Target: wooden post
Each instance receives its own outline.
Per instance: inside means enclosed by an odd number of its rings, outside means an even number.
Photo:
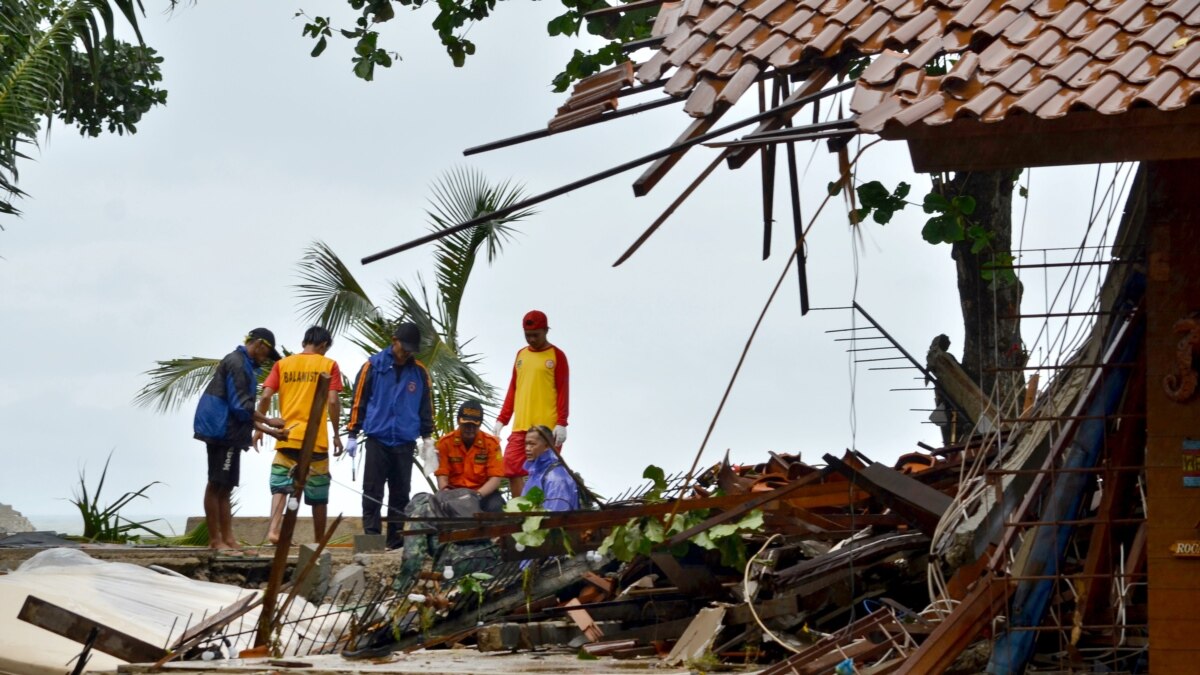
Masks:
[[[290,509],[285,501],[283,520],[274,558],[260,613],[258,629],[254,646],[262,646],[269,642],[276,606],[276,598],[283,579],[299,509]],[[323,373],[318,377],[298,463],[293,474],[294,484],[290,498],[299,501],[304,489],[311,460],[319,432],[324,423],[324,413],[331,379],[328,373]]]
[[[1181,343],[1189,337],[1186,331],[1178,332],[1184,320],[1200,307],[1200,275],[1196,272],[1200,254],[1200,210],[1195,191],[1200,160],[1156,161],[1147,165],[1148,198],[1146,220],[1149,231],[1149,270],[1147,288],[1146,468],[1148,595],[1150,669],[1157,673],[1193,673],[1200,658],[1200,574],[1199,560],[1177,557],[1172,551],[1173,544],[1200,539],[1196,526],[1200,516],[1200,489],[1185,481],[1184,460],[1189,443],[1200,438],[1200,396],[1172,397],[1170,391],[1196,362],[1192,359],[1181,358]]]

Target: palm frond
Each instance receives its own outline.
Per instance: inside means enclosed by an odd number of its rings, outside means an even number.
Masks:
[[[161,413],[171,412],[180,408],[183,404],[201,393],[214,375],[220,359],[197,357],[186,357],[164,361],[157,361],[155,367],[145,373],[151,380],[135,395],[134,404],[142,407],[150,407]]]
[[[495,260],[505,243],[511,240],[518,230],[509,225],[536,213],[531,209],[525,209],[509,216],[487,222],[438,240],[435,250],[435,265],[439,296],[445,305],[446,329],[453,338],[457,333],[457,321],[463,296],[478,253],[483,247],[489,264]],[[431,210],[427,211],[432,229],[439,230],[495,211],[510,205],[524,197],[523,187],[507,181],[498,185],[491,185],[480,171],[464,167],[459,167],[446,172],[431,185]]]
[[[306,250],[300,264],[301,283],[294,286],[299,303],[299,311],[302,319],[322,325],[337,336],[348,328],[379,318],[379,312],[346,265],[328,245],[320,241],[314,241]]]

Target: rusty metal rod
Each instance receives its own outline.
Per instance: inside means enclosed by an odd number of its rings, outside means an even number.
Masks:
[[[462,155],[469,156],[518,144],[581,128],[654,109],[684,100],[668,96],[662,98],[613,111],[584,122],[564,128],[556,129],[547,128],[521,134],[489,143],[465,149]]]
[[[1137,259],[1127,260],[1117,259],[1112,260],[1055,263],[996,265],[991,268],[994,269],[1048,268],[1102,265],[1136,264],[1144,261]]]
[[[1028,422],[1051,421],[1068,421],[1098,419],[1144,419],[1146,414],[1134,413],[1128,414],[1104,415],[1093,415],[1095,416],[1081,415],[1051,416],[1047,417],[1039,416],[1032,416],[1013,418],[1002,418],[1000,422]]]
[[[1085,467],[1050,469],[990,469],[986,470],[986,474],[999,475],[1028,475],[1048,473],[1103,473],[1111,471],[1114,472],[1131,472],[1144,470],[1146,466],[1124,466],[1122,467]]]
[[[848,81],[784,103],[772,109],[682,141],[586,177],[570,182],[548,191],[513,203],[506,207],[433,232],[362,258],[361,263],[365,265],[487,222],[499,219],[562,195],[637,167],[677,153],[747,126],[777,117],[809,103],[848,90],[855,85],[855,81]]]
[[[1003,524],[1007,527],[1017,528],[1043,526],[1074,525],[1122,524],[1136,524],[1145,522],[1145,518],[1123,518],[1121,519],[1084,519],[1053,521],[1007,521]]]
[[[1049,370],[1080,369],[1093,369],[1104,368],[1109,369],[1128,368],[1132,368],[1137,364],[1131,363],[1123,363],[1107,364],[1098,363],[1094,364],[1075,364],[1009,367],[1000,367],[983,369],[987,373],[1026,371]]]
[[[1033,581],[1044,580],[1054,580],[1099,578],[1103,579],[1132,578],[1139,578],[1148,576],[1148,572],[1127,572],[1123,575],[1114,573],[1105,574],[1101,573],[1090,574],[1078,573],[1080,574],[1040,575],[1004,576],[999,578],[1008,581],[1018,581],[1029,580]]]
[[[772,146],[776,144],[801,142],[826,139],[849,137],[859,133],[856,129],[835,129],[822,131],[806,132],[801,127],[793,128],[793,134],[785,137],[779,136],[761,139],[753,136],[743,140],[717,141],[703,144],[707,147],[714,148],[734,148]]]
[[[1053,318],[1077,316],[1107,316],[1126,313],[1122,311],[1087,311],[1083,312],[1066,312],[1035,314],[1019,314],[1000,317],[1002,319],[1043,318]]]

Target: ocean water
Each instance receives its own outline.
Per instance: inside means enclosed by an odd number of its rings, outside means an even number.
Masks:
[[[81,516],[77,513],[59,513],[57,514],[23,514],[34,526],[36,531],[49,531],[69,535],[81,535],[83,530],[83,524]],[[186,521],[189,516],[176,514],[159,516],[149,515],[131,515],[127,517],[137,522],[156,520],[147,526],[167,536],[184,534]]]

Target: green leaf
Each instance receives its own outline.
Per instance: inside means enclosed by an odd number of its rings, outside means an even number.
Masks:
[[[954,197],[951,203],[955,210],[964,215],[971,215],[975,211],[976,205],[976,200],[971,195],[962,195]]]
[[[875,222],[881,225],[886,225],[891,219],[894,214],[893,210],[880,208],[875,211],[872,217]]]
[[[650,517],[645,522],[642,529],[643,535],[648,542],[657,543],[665,542],[665,533],[663,525],[657,518]]]
[[[758,531],[762,529],[764,525],[764,515],[762,509],[754,509],[737,523],[739,528],[750,531]]]
[[[872,181],[858,186],[856,191],[860,202],[864,207],[875,208],[887,205],[890,194],[880,181]]]
[[[924,213],[946,212],[950,210],[950,203],[940,194],[931,192],[924,197],[923,204]]]
[[[703,548],[710,550],[716,549],[718,547],[709,536],[708,532],[700,532],[691,538],[690,541]]]
[[[311,57],[318,57],[326,49],[327,45],[327,40],[325,37],[321,37],[316,44],[310,54]]]
[[[892,195],[897,199],[904,200],[910,192],[911,187],[907,182],[900,182],[897,186]]]
[[[952,216],[944,215],[929,219],[922,230],[922,237],[931,244],[959,242],[963,237],[963,228]]]
[[[514,541],[528,548],[535,548],[543,545],[548,534],[548,530],[539,529],[532,532],[519,532],[512,535]]]
[[[734,534],[738,531],[739,527],[738,523],[724,523],[712,527],[708,530],[708,534],[711,539],[716,540],[724,538]]]
[[[836,196],[841,190],[841,180],[837,181],[832,181],[828,183],[827,187],[827,191],[830,196]]]

